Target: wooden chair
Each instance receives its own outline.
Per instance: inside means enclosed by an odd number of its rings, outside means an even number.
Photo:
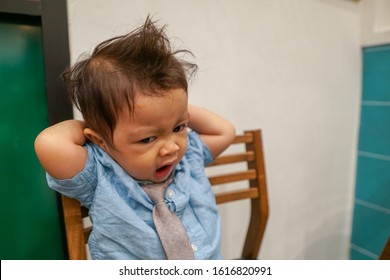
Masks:
[[[236,170],[227,172],[223,171],[217,175],[209,175],[209,179],[213,188],[224,188],[216,185],[228,184],[229,191],[216,190],[216,200],[217,204],[221,204],[244,199],[250,199],[250,213],[249,224],[246,235],[242,252],[241,259],[256,259],[258,255],[268,219],[268,201],[264,160],[261,131],[255,130],[253,131],[246,131],[241,135],[237,135],[232,146],[243,146],[242,151],[233,153],[229,153],[230,148],[216,159],[213,163],[209,165],[206,169],[222,169],[218,167],[232,166],[235,163],[244,163],[244,170],[238,171]],[[62,200],[69,259],[87,259],[86,244],[92,227],[83,227],[83,218],[88,217],[88,210],[80,205],[77,200],[62,196]],[[238,181],[243,184],[239,187],[233,187]]]
[[[390,260],[390,237],[389,237],[379,257],[379,260]]]

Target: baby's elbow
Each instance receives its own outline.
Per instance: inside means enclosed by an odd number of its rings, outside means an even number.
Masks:
[[[217,153],[218,155],[228,148],[233,142],[236,136],[236,130],[234,125],[229,122],[227,122],[223,130],[223,134],[221,136],[220,140],[220,144],[217,150]]]
[[[236,135],[236,130],[235,126],[231,123],[229,122],[227,125],[226,130],[225,128],[226,141],[228,144],[226,145],[230,145],[234,140]]]
[[[47,138],[44,132],[42,132],[38,134],[34,141],[34,149],[38,157],[45,151],[44,146],[45,148],[45,143]]]

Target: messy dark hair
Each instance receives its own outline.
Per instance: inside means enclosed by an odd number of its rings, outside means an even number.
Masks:
[[[126,35],[115,37],[105,41],[96,46],[91,55],[80,60],[64,72],[63,77],[68,87],[69,93],[73,103],[82,113],[86,126],[98,132],[109,145],[113,147],[112,137],[114,129],[117,123],[119,114],[126,111],[132,113],[134,109],[134,102],[136,94],[161,95],[172,89],[184,89],[187,93],[188,85],[188,78],[194,74],[197,69],[197,65],[183,60],[177,57],[178,54],[193,54],[187,50],[172,50],[170,42],[165,32],[165,26],[159,28],[153,20],[148,16],[144,24]]]

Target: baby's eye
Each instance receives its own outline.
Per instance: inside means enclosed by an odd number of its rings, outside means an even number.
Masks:
[[[177,132],[175,133],[183,131],[187,126],[187,124],[184,124],[180,125],[174,128],[173,132]]]
[[[144,139],[143,139],[139,141],[139,142],[143,144],[147,144],[152,142],[157,138],[155,137],[149,137]]]

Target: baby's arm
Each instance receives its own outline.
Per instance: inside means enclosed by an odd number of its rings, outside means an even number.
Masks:
[[[189,125],[190,128],[198,132],[200,136],[205,143],[209,148],[213,157],[215,158],[227,148],[232,142],[235,136],[235,129],[233,125],[228,121],[222,117],[203,108],[192,105],[189,105],[190,120]]]
[[[58,179],[67,179],[71,178],[83,169],[87,158],[87,151],[82,145],[85,143],[86,139],[83,132],[84,130],[84,124],[82,121],[72,120],[64,121],[49,127],[42,131],[37,137],[35,141],[35,150],[39,160],[44,169],[52,176]]]

